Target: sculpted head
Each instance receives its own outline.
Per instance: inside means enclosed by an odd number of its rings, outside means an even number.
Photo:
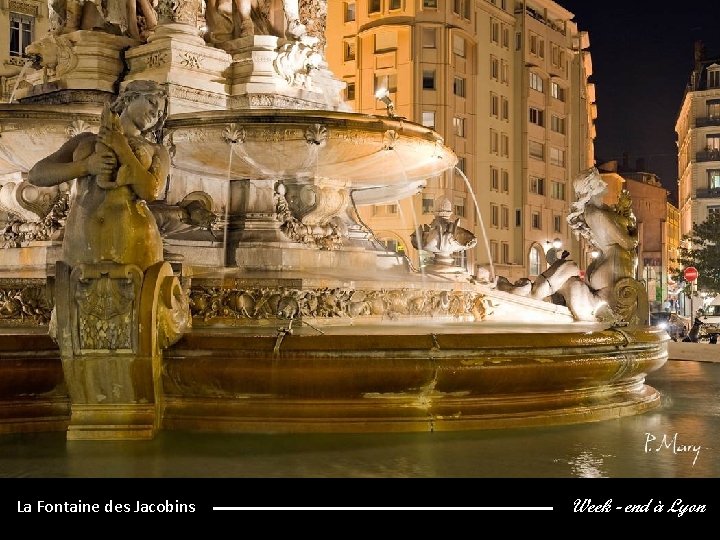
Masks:
[[[155,131],[163,125],[166,115],[167,92],[165,88],[154,81],[144,80],[137,80],[129,83],[111,105],[111,110],[119,115],[128,114],[133,115],[133,121],[142,133]]]

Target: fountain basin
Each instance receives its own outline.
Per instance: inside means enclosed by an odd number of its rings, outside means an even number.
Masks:
[[[356,188],[395,186],[401,190],[408,184],[439,174],[455,165],[457,158],[434,130],[400,119],[379,117],[355,113],[297,110],[260,109],[244,111],[208,111],[201,114],[174,114],[166,123],[166,136],[172,137],[174,152],[173,164],[178,169],[189,173],[222,178],[275,178],[320,177],[348,181]]]
[[[480,429],[564,424],[603,420],[647,411],[661,404],[658,392],[643,383],[646,374],[660,368],[667,359],[668,334],[650,329],[575,329],[570,325],[550,325],[518,334],[518,328],[490,323],[482,326],[445,324],[441,332],[433,333],[433,326],[388,324],[383,327],[324,327],[322,335],[309,326],[298,326],[279,341],[274,327],[237,329],[206,328],[193,331],[164,353],[161,369],[161,393],[157,404],[160,429],[218,432],[303,432],[416,431]],[[7,384],[0,386],[0,432],[65,430],[69,419],[69,402],[64,388],[60,356],[47,336],[25,335],[20,330],[0,335],[0,369]]]

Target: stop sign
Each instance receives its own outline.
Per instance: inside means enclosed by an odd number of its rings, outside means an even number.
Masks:
[[[695,281],[698,277],[698,272],[696,268],[694,267],[687,267],[684,271],[684,279],[689,282],[691,282]]]

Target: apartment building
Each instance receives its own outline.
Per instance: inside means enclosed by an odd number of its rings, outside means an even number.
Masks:
[[[347,82],[347,99],[358,112],[384,115],[386,106],[374,96],[378,90],[388,90],[397,115],[435,129],[458,156],[457,170],[430,180],[420,195],[390,204],[360,209],[363,218],[389,248],[406,252],[417,265],[423,257],[410,246],[410,235],[416,226],[431,221],[436,200],[449,198],[462,227],[473,230],[479,239],[476,249],[457,258],[473,273],[484,267],[512,279],[541,273],[557,252],[553,245],[576,250],[565,220],[573,196],[572,180],[578,172],[592,165],[595,110],[587,32],[579,32],[570,12],[550,0],[520,2],[513,0],[357,0],[328,3],[328,60],[332,71]]]
[[[696,42],[695,53],[695,65],[688,83],[675,127],[678,147],[678,204],[680,212],[680,228],[681,236],[687,234],[691,231],[693,223],[703,223],[711,213],[720,213],[720,58],[707,59],[701,44]]]
[[[3,102],[10,99],[13,89],[10,84],[9,78],[19,74],[27,60],[24,56],[26,47],[39,36],[46,34],[49,28],[48,0],[6,0],[0,4],[0,93]]]

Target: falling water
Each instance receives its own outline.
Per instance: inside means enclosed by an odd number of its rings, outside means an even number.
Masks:
[[[411,207],[413,218],[413,225],[415,232],[417,241],[420,242],[421,238],[418,222],[414,205],[411,200]],[[404,226],[408,226],[408,222],[400,204],[400,200],[396,200],[395,203],[397,205],[401,220]],[[423,283],[425,280],[425,271],[419,256],[418,266],[422,277]],[[412,267],[413,263],[406,251],[405,256]],[[420,251],[418,248],[418,253]]]
[[[471,195],[474,202],[476,214],[478,218],[483,236],[490,267],[490,280],[491,282],[495,280],[495,273],[494,264],[491,253],[489,241],[477,200],[473,189],[469,180],[462,170],[455,166],[455,171],[459,173],[462,177]]]
[[[425,282],[425,271],[421,255],[422,237],[418,218],[414,203],[411,201],[410,207],[411,206],[413,222],[413,227],[418,245],[417,252],[418,250],[418,267],[422,277],[422,281]],[[402,171],[405,182],[406,185],[408,181],[405,167],[399,154],[396,149],[392,149],[395,154],[397,159],[401,166],[400,169]],[[403,214],[401,204],[400,206],[400,201],[396,201],[401,216],[401,220],[406,224],[408,224]]]
[[[229,146],[229,159],[227,173],[227,189],[225,207],[225,217],[223,242],[224,258],[224,264],[227,268],[230,264],[229,248],[228,244],[229,240],[229,214],[231,195],[231,175],[234,151],[237,144],[237,142],[232,140],[228,140]]]
[[[26,60],[21,69],[15,82],[9,101],[9,103],[13,103],[16,92],[20,82],[24,80],[24,76],[27,69],[34,61],[31,59]]]

